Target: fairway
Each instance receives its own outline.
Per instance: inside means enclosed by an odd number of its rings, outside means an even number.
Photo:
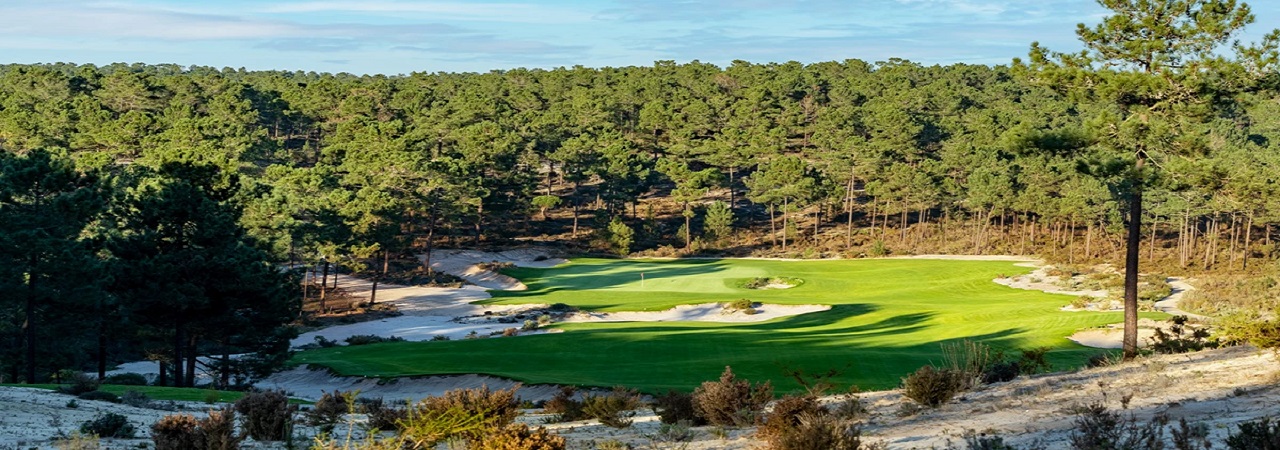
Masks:
[[[840,370],[837,382],[866,389],[894,388],[901,377],[924,364],[941,361],[940,343],[971,338],[999,349],[1051,347],[1050,359],[1058,368],[1077,367],[1099,350],[1082,347],[1065,338],[1077,330],[1122,321],[1121,312],[1062,312],[1073,297],[1007,288],[991,281],[998,276],[1028,273],[1031,269],[1006,261],[975,261],[904,259],[789,261],[739,259],[709,260],[628,260],[578,259],[551,269],[516,268],[503,272],[525,282],[527,291],[495,291],[489,303],[562,303],[594,311],[660,310],[677,305],[749,299],[766,304],[832,304],[832,310],[750,324],[687,322],[582,323],[556,325],[565,333],[443,342],[409,342],[310,350],[296,355],[294,362],[326,366],[341,374],[380,377],[481,373],[529,382],[601,386],[625,385],[653,393],[673,389],[689,390],[718,376],[727,364],[745,379],[770,380],[783,392],[799,387],[783,370],[800,369],[809,374]],[[793,289],[744,289],[741,284],[756,277],[794,277],[803,281]]]

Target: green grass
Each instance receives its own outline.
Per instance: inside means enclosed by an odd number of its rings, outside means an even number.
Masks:
[[[1078,366],[1099,350],[1082,347],[1065,338],[1077,330],[1122,321],[1121,313],[1059,312],[1074,297],[1007,288],[990,281],[998,275],[1030,272],[1009,262],[896,259],[822,261],[719,260],[632,261],[577,259],[553,269],[516,268],[504,272],[525,281],[528,291],[494,292],[490,303],[563,303],[595,311],[662,310],[676,305],[749,299],[767,304],[833,304],[832,310],[752,324],[669,322],[562,324],[563,333],[520,337],[438,342],[410,342],[310,350],[297,355],[293,362],[326,366],[341,374],[380,377],[482,373],[529,382],[601,386],[624,385],[653,393],[671,388],[686,390],[717,377],[727,364],[741,377],[756,380],[771,379],[781,392],[799,387],[784,375],[784,368],[819,374],[833,368],[843,372],[835,381],[865,389],[892,388],[907,374],[924,364],[941,361],[941,342],[973,339],[1000,349],[1051,347],[1050,361],[1061,368]],[[804,282],[787,290],[742,289],[742,282],[758,277],[794,277]]]

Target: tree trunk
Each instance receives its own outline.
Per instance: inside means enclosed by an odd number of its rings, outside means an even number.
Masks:
[[[773,247],[777,247],[777,236],[776,223],[775,210],[774,205],[770,202],[769,208],[771,231],[770,235],[771,239],[771,244]]]
[[[1248,214],[1246,228],[1245,228],[1242,259],[1242,264],[1241,266],[1242,270],[1247,270],[1248,266],[1248,261],[1250,257],[1250,247],[1251,231],[1253,226],[1254,220],[1252,212]]]
[[[319,309],[322,313],[326,308],[326,302],[328,287],[328,282],[329,264],[327,259],[322,259],[321,264],[322,262],[321,288],[319,302]]]
[[[782,224],[782,237],[781,235],[782,250],[785,254],[787,250],[787,239],[789,208],[789,198],[784,196],[784,204],[781,213],[783,223]]]
[[[231,365],[229,352],[224,344],[221,360],[220,382],[222,389],[228,389],[230,386],[230,371]]]
[[[197,359],[197,341],[198,339],[196,335],[192,334],[189,338],[187,353],[186,381],[185,384],[186,387],[195,387],[195,376]]]
[[[157,360],[158,366],[158,376],[156,381],[158,386],[168,386],[168,367],[165,361],[161,360]]]
[[[30,267],[32,271],[27,277],[27,293],[25,301],[24,321],[22,327],[22,331],[25,347],[25,381],[29,384],[36,384],[36,328],[35,321],[36,317],[35,310],[38,274],[33,273],[39,260],[33,255],[30,259]]]
[[[1138,303],[1137,305],[1138,289],[1139,252],[1141,225],[1143,186],[1139,183],[1134,186],[1130,194],[1128,231],[1126,243],[1125,275],[1124,284],[1124,327],[1122,344],[1123,350],[1123,359],[1130,360],[1136,357],[1138,353],[1137,341]],[[1140,158],[1136,164],[1140,170],[1144,161]]]
[[[850,248],[852,244],[852,229],[854,202],[854,185],[855,178],[853,174],[853,169],[851,166],[851,175],[848,183],[846,187],[846,207],[847,211],[846,238],[846,248]]]
[[[183,360],[185,340],[183,335],[184,329],[184,321],[180,318],[175,321],[175,330],[173,346],[173,365],[174,387],[182,387],[184,380]]]

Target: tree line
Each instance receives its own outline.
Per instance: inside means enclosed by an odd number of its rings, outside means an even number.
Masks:
[[[698,237],[753,229],[769,246],[792,253],[802,246],[864,251],[878,244],[903,252],[929,250],[927,243],[964,253],[1062,251],[1061,256],[1102,257],[1118,248],[1123,219],[1117,196],[1105,180],[1076,169],[1081,159],[1071,152],[1099,141],[1090,125],[1114,113],[1107,101],[1082,101],[1006,66],[923,66],[899,59],[878,63],[848,62],[717,65],[660,61],[650,67],[522,69],[484,73],[420,73],[396,77],[237,70],[159,65],[17,65],[4,67],[0,82],[0,138],[11,153],[40,147],[71,158],[79,169],[196,161],[242,177],[243,223],[277,255],[359,255],[361,260],[421,250],[444,239],[457,243],[495,241],[542,234],[580,238],[618,218],[636,230],[639,247],[689,247]],[[1178,145],[1193,150],[1167,163],[1174,179],[1148,190],[1144,235],[1152,248],[1184,267],[1211,268],[1274,255],[1278,120],[1273,74],[1234,99],[1234,109],[1188,125]],[[676,205],[674,225],[650,226],[641,201],[664,198]],[[706,216],[729,208],[730,230],[706,227]],[[567,219],[541,225],[549,213]]]

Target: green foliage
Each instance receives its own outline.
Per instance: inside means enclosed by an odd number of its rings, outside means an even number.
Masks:
[[[59,392],[74,395],[80,395],[89,392],[97,391],[100,386],[98,379],[94,376],[80,372],[71,372],[68,378],[69,383],[58,387]]]
[[[1269,450],[1280,449],[1280,421],[1274,421],[1270,418],[1264,418],[1240,423],[1236,432],[1230,434],[1226,440],[1227,448],[1234,450]]]
[[[767,402],[772,399],[773,391],[771,383],[767,381],[754,386],[747,380],[738,379],[728,365],[717,381],[707,381],[693,391],[693,406],[697,415],[713,425],[734,426],[743,426],[751,424],[758,418]]]
[[[351,346],[374,344],[388,342],[404,342],[406,339],[394,336],[385,337],[374,335],[355,335],[345,338],[344,342]]]
[[[83,400],[105,401],[115,403],[121,403],[120,397],[113,393],[95,390],[96,391],[83,392],[76,397]]]
[[[585,395],[582,401],[582,413],[587,417],[598,420],[602,424],[614,428],[628,428],[632,423],[635,409],[639,408],[641,404],[641,399],[638,392],[620,386],[614,388],[610,393],[601,395]]]
[[[1072,448],[1080,450],[1102,450],[1106,449],[1127,450],[1157,450],[1163,447],[1164,425],[1168,420],[1163,416],[1158,415],[1146,424],[1139,423],[1133,416],[1123,417],[1118,413],[1107,410],[1103,405],[1096,403],[1081,407],[1075,420],[1075,428],[1071,431],[1070,440]]]
[[[453,437],[461,437],[471,440],[479,439],[484,433],[499,429],[513,422],[519,411],[519,403],[515,395],[519,385],[506,390],[491,390],[486,386],[475,389],[460,389],[448,391],[441,397],[428,397],[420,401],[411,408],[407,422],[401,423],[401,429],[404,434],[419,433],[423,443]],[[419,425],[413,425],[416,421],[421,422]]]
[[[957,394],[965,389],[970,378],[969,374],[948,368],[936,368],[927,364],[903,379],[903,395],[924,406],[937,407],[948,402]]]
[[[281,441],[289,438],[294,414],[298,408],[294,405],[289,404],[288,399],[282,391],[261,391],[249,393],[234,403],[234,410],[243,416],[243,428],[246,435],[258,441]]]
[[[705,211],[704,228],[704,237],[708,242],[717,243],[731,238],[733,233],[734,216],[733,212],[726,203],[720,201],[716,201],[707,206]]]
[[[674,424],[684,422],[694,426],[700,426],[708,424],[695,411],[692,394],[673,390],[669,390],[666,394],[656,397],[653,404],[655,412],[663,424]]]
[[[1224,342],[1248,343],[1261,348],[1273,349],[1280,348],[1280,319],[1267,318],[1256,312],[1242,311],[1219,318],[1214,323],[1218,335]]]
[[[540,427],[535,430],[530,430],[526,424],[509,424],[493,432],[487,434],[481,439],[475,442],[474,446],[467,447],[477,450],[565,450],[567,441],[563,437],[549,433],[545,428]]]
[[[370,430],[389,431],[399,431],[400,424],[408,417],[409,406],[408,402],[387,402],[380,397],[371,399],[362,397],[356,400],[357,410],[367,416],[366,428]]]
[[[130,438],[134,437],[136,430],[133,424],[129,423],[128,418],[120,414],[112,413],[101,414],[90,420],[83,423],[78,431],[84,434],[107,438]]]
[[[129,372],[109,375],[102,379],[102,384],[117,385],[144,386],[148,384],[146,378],[141,374]]]
[[[354,400],[353,394],[339,391],[323,392],[321,397],[313,404],[311,409],[305,412],[304,416],[308,425],[319,427],[322,433],[332,433],[335,427],[340,421],[344,415],[351,411]]]
[[[607,230],[606,240],[611,251],[621,256],[625,256],[631,252],[631,246],[634,241],[634,231],[619,218],[614,218],[609,222]]]

